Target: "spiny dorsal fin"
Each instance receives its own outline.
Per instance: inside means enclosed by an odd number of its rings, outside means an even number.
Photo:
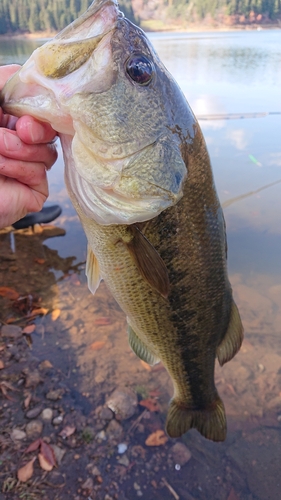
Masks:
[[[243,328],[238,309],[234,301],[232,302],[230,317],[228,328],[225,335],[220,344],[217,348],[216,354],[219,362],[221,366],[225,363],[233,358],[240,348],[243,340]]]
[[[99,285],[101,280],[99,266],[98,262],[94,254],[89,245],[88,244],[87,253],[86,272],[85,270],[88,282],[88,287],[92,294],[94,295]]]
[[[129,324],[128,325],[128,336],[129,344],[134,353],[142,360],[152,366],[156,364],[160,361],[155,355],[151,353],[144,343],[142,342]]]
[[[167,298],[169,291],[169,280],[167,268],[164,262],[156,250],[143,234],[136,226],[132,225],[130,228],[133,234],[132,240],[126,244],[141,274],[145,280],[165,298]]]

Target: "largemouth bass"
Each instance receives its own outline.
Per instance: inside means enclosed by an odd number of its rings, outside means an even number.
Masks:
[[[88,241],[88,252],[86,270],[90,290],[94,293],[102,278],[128,318],[128,334],[129,344],[138,357],[152,365],[161,360],[171,377],[174,389],[167,416],[166,431],[172,437],[179,437],[191,428],[195,428],[204,436],[217,442],[226,438],[226,420],[224,408],[214,383],[215,358],[222,365],[233,357],[241,346],[243,329],[227,275],[225,225],[222,211],[215,189],[207,148],[198,124],[183,94],[160,60],[142,30],[135,26],[122,15],[115,0],[95,0],[86,12],[49,42],[35,51],[24,65],[7,83],[1,95],[1,103],[6,112],[19,116],[28,114],[50,123],[60,136],[65,160],[65,178],[70,197],[83,225]]]

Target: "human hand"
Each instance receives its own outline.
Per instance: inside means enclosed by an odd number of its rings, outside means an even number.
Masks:
[[[29,116],[18,118],[4,114],[0,107],[0,228],[10,225],[23,217],[29,212],[40,211],[48,195],[48,185],[46,171],[50,169],[57,159],[57,153],[55,145],[49,143],[55,138],[56,133],[49,124],[40,122]],[[21,66],[15,65],[0,67],[0,90],[2,89],[6,81]]]

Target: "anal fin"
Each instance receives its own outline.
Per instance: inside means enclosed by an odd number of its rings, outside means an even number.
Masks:
[[[173,438],[180,437],[190,429],[195,428],[206,438],[215,441],[224,441],[226,437],[227,428],[225,412],[223,403],[218,395],[212,404],[207,408],[198,410],[189,408],[183,403],[174,399],[171,401],[167,416],[166,431],[169,436]]]
[[[87,277],[88,283],[88,287],[92,294],[94,295],[99,285],[101,280],[99,266],[98,262],[94,254],[89,245],[88,244],[87,253],[86,269],[85,273]]]
[[[128,336],[129,344],[134,353],[142,360],[152,366],[156,364],[160,361],[154,354],[152,354],[142,341],[139,338],[130,325],[128,325]]]
[[[230,317],[228,328],[224,337],[218,347],[216,352],[218,360],[221,366],[228,361],[232,359],[239,350],[241,346],[243,339],[243,328],[238,309],[234,301],[232,302]]]

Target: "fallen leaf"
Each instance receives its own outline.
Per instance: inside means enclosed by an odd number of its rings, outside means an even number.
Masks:
[[[51,317],[53,321],[56,321],[59,317],[61,313],[61,310],[57,308],[58,309],[54,309],[52,312]]]
[[[0,287],[0,295],[4,297],[8,298],[12,300],[17,300],[20,294],[15,290],[9,287]]]
[[[107,317],[99,317],[94,320],[94,324],[98,326],[103,326],[111,324],[111,319]]]
[[[33,309],[31,313],[31,316],[44,315],[45,315],[50,311],[46,308],[40,307],[42,308]]]
[[[158,446],[163,445],[167,442],[168,438],[164,431],[162,430],[158,430],[153,433],[149,435],[145,442],[146,445],[149,446]]]
[[[93,350],[99,350],[103,348],[106,343],[106,341],[97,341],[95,342],[90,345],[90,349]]]
[[[56,466],[56,462],[54,452],[51,446],[42,440],[41,439],[41,444],[40,451],[45,460],[53,467]]]
[[[75,432],[76,428],[77,427],[71,426],[67,426],[58,434],[64,439],[70,436]]]
[[[34,469],[33,464],[36,459],[36,457],[33,457],[28,463],[17,471],[17,476],[19,481],[24,482],[28,481],[32,476],[33,474]]]
[[[25,451],[25,453],[27,453],[35,451],[40,447],[42,440],[43,439],[39,438],[37,439],[32,443],[31,443]]]
[[[42,370],[50,368],[54,368],[53,367],[52,363],[48,360],[45,360],[41,362],[39,366],[39,369]]]
[[[24,400],[24,408],[26,409],[28,408],[31,401],[32,395],[31,393],[28,393]]]
[[[36,325],[34,324],[30,324],[32,325],[27,325],[23,330],[23,334],[29,334],[33,333],[36,327]]]
[[[4,369],[5,366],[3,361],[1,359],[0,361],[0,370]]]
[[[51,471],[53,469],[53,465],[50,464],[46,459],[42,453],[39,453],[38,456],[39,461],[40,465],[41,468],[46,471]]]
[[[46,260],[42,258],[36,258],[33,260],[37,263],[42,265],[43,264],[47,261]]]
[[[140,360],[141,365],[148,371],[151,371],[151,366],[149,364],[142,360]]]
[[[151,398],[148,398],[139,402],[140,405],[146,407],[149,411],[154,412],[160,411],[160,407],[158,403],[155,399]]]
[[[11,317],[6,320],[6,324],[11,324],[17,321],[18,319],[19,318],[15,318]]]

